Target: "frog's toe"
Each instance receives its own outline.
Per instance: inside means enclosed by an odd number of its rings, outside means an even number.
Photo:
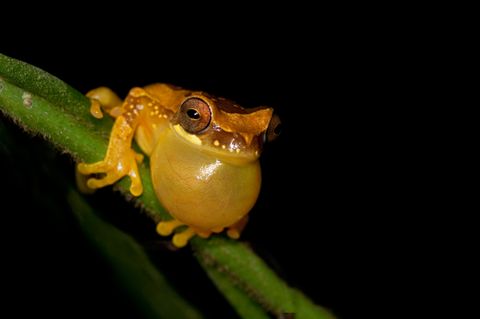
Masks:
[[[79,163],[77,167],[78,170],[81,174],[86,175],[101,173],[105,172],[107,169],[107,165],[104,161],[100,161],[95,163],[90,164],[84,163]]]
[[[135,161],[132,163],[132,167],[130,170],[128,174],[131,179],[130,191],[132,195],[136,196],[140,196],[142,194],[143,190],[143,186],[140,177],[138,169],[138,167]]]
[[[94,98],[90,98],[91,105],[90,106],[90,111],[91,115],[98,119],[104,118],[103,117],[103,113],[101,108],[101,104],[98,100]]]
[[[121,175],[115,174],[107,174],[105,177],[101,178],[90,178],[87,182],[87,186],[90,188],[94,189],[101,188],[105,186],[113,184],[121,178]]]
[[[198,236],[204,238],[209,238],[212,232],[210,231],[197,230],[195,231]]]
[[[211,235],[211,231],[200,230],[193,227],[189,227],[181,232],[176,233],[172,238],[172,242],[175,247],[180,248],[186,246],[188,242],[193,236],[197,235],[203,238],[207,238]],[[176,228],[180,227],[185,225],[185,224],[175,219],[171,220],[159,222],[156,229],[157,233],[163,236],[167,236],[171,235]]]
[[[98,178],[89,178],[83,186],[86,188],[91,190],[99,188],[112,184],[120,178],[121,176],[114,171],[110,169],[108,164],[104,161],[100,161],[93,164],[79,163],[77,166],[77,172],[83,175],[101,174],[105,174],[105,176]],[[79,181],[78,177],[76,181]]]
[[[173,230],[180,226],[184,225],[183,223],[179,221],[174,219],[174,220],[163,221],[159,222],[156,229],[158,234],[162,235],[163,236],[168,236],[172,234]]]
[[[79,190],[81,192],[85,194],[91,194],[95,191],[87,186],[87,181],[89,178],[89,177],[81,173],[78,169],[78,165],[77,164],[77,168],[75,171],[75,178],[77,187]]]
[[[141,182],[139,181],[134,181],[132,178],[132,182],[130,188],[130,193],[135,196],[139,196],[142,194],[143,190],[143,186]]]
[[[227,234],[230,238],[235,239],[239,239],[241,234],[241,233],[245,227],[248,221],[248,215],[246,215],[236,223],[229,227],[227,231]]]
[[[194,230],[193,229],[189,227],[184,231],[180,233],[175,234],[173,237],[172,242],[174,245],[175,246],[179,248],[186,246],[186,245],[191,238],[196,234]]]
[[[239,239],[240,237],[240,232],[239,230],[234,228],[231,228],[227,230],[227,233],[228,237],[232,238],[233,239]]]

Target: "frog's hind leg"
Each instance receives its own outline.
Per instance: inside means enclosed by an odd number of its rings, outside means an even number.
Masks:
[[[110,89],[106,87],[100,87],[87,92],[86,96],[90,98],[91,101],[90,112],[94,117],[98,118],[102,118],[103,114],[102,109],[115,118],[122,114],[122,101],[115,92]]]
[[[248,221],[248,215],[246,215],[236,223],[229,227],[228,226],[227,234],[230,238],[234,239],[238,239],[239,238],[241,233],[245,227]]]

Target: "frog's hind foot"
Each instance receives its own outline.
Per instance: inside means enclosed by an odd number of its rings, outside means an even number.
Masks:
[[[203,231],[190,227],[189,227],[184,230],[175,234],[172,239],[172,242],[175,247],[180,248],[186,246],[188,242],[193,236],[197,235],[204,238],[208,238],[212,232],[207,231]],[[167,221],[161,221],[157,226],[157,233],[163,236],[167,236],[171,235],[176,228],[180,227],[185,225],[185,224],[175,219]]]
[[[241,233],[245,227],[248,221],[248,215],[246,215],[236,223],[229,227],[228,226],[227,234],[230,238],[235,239],[239,239]]]

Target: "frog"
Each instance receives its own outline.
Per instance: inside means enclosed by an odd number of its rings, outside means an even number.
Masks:
[[[180,248],[186,246],[190,239],[195,236],[206,238],[225,231],[228,237],[238,239],[247,223],[249,214],[259,195],[261,183],[261,171],[259,159],[265,142],[274,140],[279,134],[280,120],[272,108],[264,106],[246,109],[231,100],[199,91],[189,90],[165,83],[156,83],[142,87],[133,87],[122,101],[114,91],[106,87],[100,87],[89,91],[86,95],[90,100],[90,113],[97,118],[102,118],[105,112],[114,119],[107,150],[103,160],[93,163],[78,163],[77,172],[86,178],[86,186],[93,190],[113,184],[127,175],[130,179],[129,192],[134,196],[140,196],[144,190],[138,168],[145,155],[149,157],[151,178],[156,196],[173,219],[161,220],[156,226],[157,233],[162,236],[172,236],[173,246]],[[134,139],[142,153],[131,148]]]

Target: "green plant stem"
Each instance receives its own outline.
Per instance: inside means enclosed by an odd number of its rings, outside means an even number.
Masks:
[[[103,159],[108,143],[108,127],[112,123],[107,119],[96,122],[88,112],[89,102],[85,97],[53,76],[37,68],[0,54],[0,110],[12,118],[20,125],[30,132],[42,135],[64,152],[71,154],[78,161],[92,162]],[[216,236],[209,240],[194,238],[192,245],[202,263],[227,275],[235,286],[245,291],[247,295],[269,311],[277,315],[286,312],[297,312],[297,318],[332,318],[330,314],[290,288],[281,280],[250,250],[246,248],[244,244]],[[144,161],[139,169],[144,188],[144,193],[133,201],[143,209],[154,221],[171,218],[158,201],[154,192],[148,168],[148,161]],[[128,178],[123,178],[116,186],[127,198],[131,198]],[[40,77],[43,85],[37,84]]]
[[[234,284],[229,276],[225,273],[220,272],[218,269],[205,263],[201,263],[201,264],[209,277],[233,307],[240,317],[246,319],[268,319],[270,318],[265,310],[243,290]]]
[[[192,243],[196,252],[197,257],[204,268],[208,268],[212,267],[230,279],[234,286],[241,289],[265,309],[279,317],[284,313],[295,313],[297,318],[334,318],[331,313],[320,307],[315,305],[307,298],[294,289],[290,287],[282,280],[255,254],[243,243],[233,240],[218,237],[214,237],[208,241],[194,239]],[[219,290],[234,289],[230,287],[222,287],[222,281],[219,285]]]
[[[53,75],[49,74],[38,68],[24,62],[12,59],[0,53],[0,73],[7,82],[14,83],[19,87],[27,89],[31,93],[43,98],[49,101],[57,107],[59,107],[68,112],[77,114],[84,118],[88,118],[89,108],[88,109],[89,101],[87,97],[74,89]]]

